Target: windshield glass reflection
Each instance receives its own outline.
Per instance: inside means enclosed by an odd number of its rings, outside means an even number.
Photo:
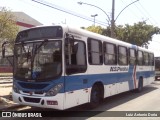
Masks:
[[[41,42],[27,43],[23,44],[19,44],[15,45],[15,58],[14,56],[15,63],[14,74],[16,78],[23,79],[28,79],[41,80],[49,78],[54,78],[60,75],[62,70],[61,71],[62,65],[62,58],[61,41],[43,41]]]

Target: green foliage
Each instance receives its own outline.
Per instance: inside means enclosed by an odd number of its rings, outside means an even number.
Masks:
[[[140,46],[145,45],[146,47],[149,43],[149,41],[152,41],[152,36],[155,34],[159,34],[160,32],[160,28],[156,27],[155,26],[146,24],[146,22],[142,21],[144,22],[140,22],[133,24],[135,25],[131,25],[127,24],[123,26],[124,25],[120,25],[116,26],[114,31],[115,33],[116,38],[115,36],[115,38],[126,42]],[[90,27],[86,28],[87,30],[97,33],[107,36],[111,37],[111,29],[112,28],[108,27],[105,29],[99,26],[88,26]]]
[[[101,26],[88,26],[90,27],[84,28],[87,30],[95,33],[102,34],[103,30]]]
[[[139,46],[145,45],[146,47],[149,43],[149,41],[152,41],[152,37],[154,34],[158,34],[159,32],[159,28],[157,27],[152,26],[154,25],[147,25],[146,22],[140,22],[136,23],[132,26],[127,24],[124,26],[117,26],[115,30],[116,38],[132,44],[135,44]]]
[[[8,41],[12,43],[11,47],[13,48],[13,44],[17,34],[19,30],[19,29],[14,20],[15,20],[15,18],[13,14],[10,12],[12,11],[10,11],[3,7],[3,8],[0,9],[0,43],[2,43],[4,41]],[[1,49],[1,45],[0,47]]]

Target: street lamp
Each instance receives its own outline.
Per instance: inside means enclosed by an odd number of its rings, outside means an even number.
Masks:
[[[120,11],[115,20],[116,21],[120,14],[128,7],[134,3],[140,1],[138,0],[134,1],[133,2],[129,4]]]
[[[84,4],[95,7],[99,9],[106,15],[108,19],[105,20],[107,20],[109,27],[110,25],[110,21],[111,21],[109,16],[108,15],[104,10],[97,6],[90,4],[82,2],[76,2],[80,5]]]
[[[114,38],[114,32],[115,26],[115,22],[121,13],[128,7],[134,3],[139,1],[140,0],[133,1],[133,2],[129,4],[120,11],[115,20],[114,18],[114,14],[115,4],[115,0],[112,0],[112,17],[111,21],[110,18],[106,12],[104,10],[97,6],[90,4],[82,2],[79,2],[77,3],[81,5],[84,4],[95,7],[99,9],[105,13],[108,19],[107,19],[109,27],[111,24],[111,37]]]
[[[95,25],[95,17],[99,15],[97,14],[92,15],[90,16],[94,18],[94,27]]]

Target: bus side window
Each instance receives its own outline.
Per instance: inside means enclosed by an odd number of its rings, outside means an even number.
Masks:
[[[154,54],[150,53],[149,54],[149,66],[154,66]]]
[[[129,49],[129,64],[132,65],[136,65],[136,50],[134,49]]]
[[[143,52],[142,51],[138,51],[137,59],[138,63],[138,65],[143,66],[144,62]]]
[[[81,41],[77,40],[74,40],[74,42],[72,41],[73,42],[70,46],[69,44],[70,47],[66,46],[65,48],[66,50],[64,51],[66,51],[65,55],[66,63],[66,73],[68,74],[81,73],[85,72],[87,68],[86,59],[86,50],[85,43]],[[71,50],[68,50],[69,49]]]
[[[103,64],[103,60],[102,47],[102,42],[94,39],[89,38],[91,39],[88,39],[88,56],[89,64],[94,65],[102,65]]]
[[[144,64],[145,66],[149,65],[149,54],[146,52],[144,52]]]
[[[117,64],[116,51],[116,45],[109,43],[104,42],[103,46],[104,54],[104,64],[107,65],[116,65]]]
[[[118,49],[118,61],[119,65],[128,65],[128,57],[126,56],[128,56],[127,52],[127,48],[122,46],[119,46]]]

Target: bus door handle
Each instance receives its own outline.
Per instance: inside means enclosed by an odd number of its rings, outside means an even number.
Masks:
[[[88,83],[88,79],[83,79],[83,84],[87,84]]]

